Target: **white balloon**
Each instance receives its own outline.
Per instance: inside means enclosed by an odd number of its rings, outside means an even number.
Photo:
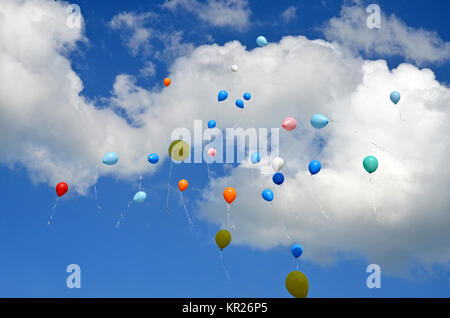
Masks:
[[[238,66],[237,65],[233,65],[232,64],[231,69],[233,72],[237,72],[238,70]]]
[[[281,170],[284,166],[284,161],[281,157],[277,157],[272,160],[272,164],[273,170],[277,172]]]

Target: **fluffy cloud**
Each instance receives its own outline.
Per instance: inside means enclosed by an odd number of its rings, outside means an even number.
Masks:
[[[285,22],[289,22],[294,19],[297,15],[297,11],[296,7],[292,6],[291,6],[282,12],[282,17]]]
[[[381,54],[387,56],[397,55],[406,57],[406,58],[419,64],[448,61],[450,58],[450,43],[442,40],[437,33],[426,30],[409,27],[402,21],[397,18],[393,15],[389,16],[381,11],[381,25],[379,29],[375,28],[372,29],[367,27],[367,20],[371,13],[367,13],[364,7],[360,5],[353,6],[344,6],[339,17],[333,18],[326,23],[323,29],[324,34],[328,40],[335,41],[355,51],[361,51],[370,54]]]
[[[161,7],[173,11],[180,7],[187,11],[196,15],[199,19],[217,27],[230,27],[238,29],[244,28],[248,26],[251,12],[247,0],[209,0],[205,3],[195,0],[166,0]]]
[[[329,263],[338,255],[362,255],[394,273],[404,272],[403,266],[416,262],[428,265],[449,263],[450,257],[448,230],[450,226],[448,187],[450,178],[445,162],[449,156],[448,125],[450,89],[435,80],[433,71],[403,64],[390,71],[384,60],[368,61],[343,53],[339,45],[320,40],[309,40],[301,36],[284,38],[279,42],[249,51],[236,40],[223,45],[204,45],[194,49],[190,55],[178,58],[171,67],[170,75],[172,82],[170,89],[149,91],[139,86],[133,76],[125,74],[117,76],[110,101],[111,107],[100,109],[80,95],[83,85],[64,53],[83,39],[81,30],[65,27],[66,12],[63,4],[50,1],[19,1],[6,0],[0,9],[0,160],[9,165],[22,164],[34,180],[52,185],[64,179],[79,192],[84,194],[95,181],[95,166],[107,150],[119,153],[120,161],[112,170],[100,165],[100,175],[110,174],[122,179],[148,172],[147,153],[158,152],[165,160],[172,130],[177,127],[192,129],[194,119],[208,120],[219,116],[219,127],[234,127],[238,122],[244,127],[279,127],[284,117],[293,116],[299,120],[299,127],[293,132],[280,131],[280,154],[285,160],[286,184],[276,190],[274,201],[270,204],[261,199],[261,190],[273,186],[270,177],[243,166],[230,170],[227,176],[215,178],[212,194],[207,186],[194,217],[226,226],[226,208],[221,194],[225,186],[234,186],[239,193],[231,208],[233,243],[266,249],[296,240],[305,246],[305,258],[315,262]],[[325,113],[332,121],[325,129],[318,131],[309,126],[309,118],[315,113]],[[370,154],[376,156],[381,164],[370,180],[362,165],[363,158]],[[323,162],[323,170],[313,178],[307,173],[307,164],[312,158]],[[246,91],[252,92],[252,97],[242,113],[232,102]],[[397,89],[403,96],[396,107],[389,100],[389,92]],[[228,89],[230,97],[219,105],[216,100],[219,89]],[[319,202],[332,221],[328,221],[320,212]],[[239,65],[239,73],[230,72],[231,64]],[[280,218],[284,221],[289,239],[282,228]],[[372,198],[377,209],[373,209]]]

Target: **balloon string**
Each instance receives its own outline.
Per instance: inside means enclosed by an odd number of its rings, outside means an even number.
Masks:
[[[367,141],[376,147],[380,150],[384,152],[386,149],[384,147],[380,146],[366,137],[364,137]],[[356,134],[361,135],[358,130],[354,129],[353,128],[353,132]]]
[[[227,224],[229,227],[230,221],[230,204],[228,204],[227,207]]]
[[[181,202],[183,205],[185,212],[186,215],[191,226],[193,226],[193,224],[187,210],[185,203],[183,199],[182,193],[180,190],[180,196]]]
[[[284,233],[288,240],[291,241],[291,238],[288,233],[287,230],[285,223],[283,219],[279,213],[278,214],[278,210],[275,206],[275,212],[280,222]],[[277,197],[278,193],[278,191],[276,187],[275,190],[275,197]],[[279,200],[280,202],[282,201],[280,200]]]
[[[299,269],[299,258],[296,258],[297,267],[296,265],[297,272]]]
[[[331,218],[327,215],[318,197],[314,188],[314,178],[312,174],[311,176],[312,182],[313,184],[311,188],[311,189],[313,193],[313,197],[314,195],[315,200],[319,207],[323,216],[330,222],[332,222]]]
[[[371,199],[374,213],[376,222],[378,223],[379,219],[378,217],[377,210],[375,202],[375,195],[372,180],[372,178],[370,174],[369,177],[370,189],[371,195]]]
[[[222,266],[226,275],[227,279],[227,280],[231,282],[231,279],[229,274],[227,270],[223,259],[223,254],[221,249],[219,252]]]
[[[93,185],[94,189],[95,196],[97,209],[98,213],[100,213],[101,209],[102,209],[100,205],[99,204],[98,195],[96,185],[96,183]],[[97,182],[98,178],[98,166],[96,163],[96,175],[95,177],[96,181],[94,182]]]
[[[139,192],[141,190],[142,182],[142,175],[140,176],[139,189],[138,188]]]
[[[115,226],[115,227],[117,230],[120,225],[121,220],[124,220],[125,218],[125,213],[126,209],[128,209],[133,203],[133,201],[130,201],[127,206],[122,212]]]
[[[398,105],[398,110],[400,118],[402,121],[407,121],[403,118],[402,113],[399,106]]]
[[[54,215],[56,207],[57,207],[57,202],[58,204],[59,197],[57,197],[54,205],[52,209],[52,211],[48,221],[48,226],[50,226],[53,220]]]
[[[170,192],[170,183],[172,171],[172,166],[173,162],[171,158],[170,161],[170,167],[168,181],[168,185],[166,201],[166,210],[167,214],[169,212],[168,208]]]
[[[206,163],[208,176],[209,184],[209,189],[212,190],[212,184],[210,172],[209,165],[210,164]]]

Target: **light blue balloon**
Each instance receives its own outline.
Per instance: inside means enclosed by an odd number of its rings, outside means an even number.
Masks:
[[[108,152],[108,153],[104,155],[102,162],[107,165],[113,166],[114,165],[118,162],[119,158],[117,154],[114,152]]]
[[[251,94],[247,92],[245,94],[244,92],[243,98],[246,100],[250,100],[251,98]]]
[[[319,161],[315,160],[314,160],[310,162],[308,168],[312,176],[318,173],[321,169],[321,163]]]
[[[268,42],[267,43],[267,39],[263,36],[258,36],[256,40],[257,45],[261,47],[266,46]]]
[[[328,120],[327,117],[321,114],[316,114],[312,116],[311,120],[311,124],[314,128],[319,129],[323,128],[328,124]]]
[[[159,157],[158,154],[154,153],[150,153],[152,154],[149,154],[148,159],[149,162],[153,164],[155,164],[159,161]]]
[[[215,128],[216,126],[216,121],[212,120],[211,119],[208,123],[208,128]]]
[[[401,97],[399,92],[397,91],[393,91],[392,93],[391,91],[390,97],[391,101],[395,104],[397,104],[399,102],[400,98]]]
[[[274,195],[272,191],[269,189],[265,189],[262,193],[262,195],[263,199],[269,202],[273,200],[274,199]]]
[[[142,203],[146,200],[147,196],[147,194],[143,191],[138,191],[135,195],[133,199],[134,202],[137,203]]]
[[[259,163],[261,158],[259,153],[258,152],[254,152],[253,154],[252,152],[251,159],[250,157],[252,164],[254,164]]]
[[[235,102],[236,106],[240,108],[244,108],[244,103],[241,99],[237,99]]]
[[[218,101],[222,101],[226,99],[227,99],[228,95],[228,92],[225,90],[221,90],[218,94]]]

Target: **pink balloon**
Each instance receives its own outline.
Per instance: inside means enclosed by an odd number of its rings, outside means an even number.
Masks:
[[[291,117],[288,117],[283,120],[282,127],[286,130],[290,131],[295,129],[297,126],[297,122],[295,118]]]
[[[214,157],[216,154],[216,149],[214,148],[209,148],[207,152],[210,157]]]

